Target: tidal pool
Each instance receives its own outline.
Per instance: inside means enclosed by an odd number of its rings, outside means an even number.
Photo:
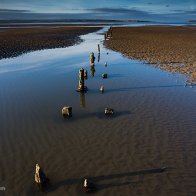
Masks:
[[[70,47],[37,51],[25,54],[19,57],[0,60],[0,106],[1,110],[0,117],[0,187],[6,187],[6,195],[42,195],[34,185],[35,164],[39,163],[51,181],[51,188],[45,192],[49,195],[83,195],[82,182],[84,177],[90,177],[95,183],[97,187],[96,195],[196,195],[196,153],[196,88],[184,87],[185,76],[165,72],[136,60],[130,60],[118,53],[104,48],[103,43],[103,32],[109,28],[105,27],[100,31],[81,36],[84,41],[80,44]],[[88,79],[85,83],[89,90],[84,94],[76,92],[78,84],[78,71],[82,67],[88,70]],[[73,107],[73,117],[69,119],[62,118],[61,110],[64,105],[69,105]],[[104,116],[104,107],[110,107],[114,109],[115,115],[109,118]],[[89,60],[90,52],[94,52],[96,57],[95,67],[91,67]],[[100,59],[98,63],[97,43],[101,46]],[[108,79],[102,79],[101,73],[108,73]],[[101,94],[99,89],[102,84],[105,88],[105,92]],[[166,167],[165,172],[160,172],[162,167]]]

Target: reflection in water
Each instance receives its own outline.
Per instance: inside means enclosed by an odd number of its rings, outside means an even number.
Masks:
[[[100,45],[98,43],[98,52],[100,55]]]
[[[80,106],[83,108],[85,108],[86,105],[85,94],[84,92],[80,92]]]
[[[98,53],[98,64],[100,61],[100,53]]]
[[[95,65],[93,64],[90,66],[91,76],[94,77],[94,74],[96,70],[95,69]]]

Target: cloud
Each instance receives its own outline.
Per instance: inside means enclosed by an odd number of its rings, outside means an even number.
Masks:
[[[8,9],[0,9],[0,13],[22,13],[31,12],[28,10],[22,10]]]
[[[148,13],[150,12],[138,10],[134,8],[130,9],[124,8],[97,8],[93,9],[88,9],[93,13],[100,14],[98,15],[104,14],[110,16],[108,15],[112,15],[114,16],[115,14],[115,17],[120,17],[118,16],[126,18],[127,16],[127,19],[137,19],[142,17],[143,18],[148,17],[152,14]]]
[[[109,13],[107,12],[111,13],[115,13],[113,12],[118,13],[130,13],[135,12],[139,13],[137,12],[142,13],[148,13],[145,11],[141,11],[134,9],[120,8],[96,8],[92,9],[88,9],[92,11],[100,12]]]
[[[76,8],[72,10],[72,13],[67,11],[63,13],[36,13],[28,10],[6,9],[0,9],[0,19],[3,20],[21,20],[26,19],[31,20],[38,19],[36,20],[43,19],[45,20],[50,19],[54,20],[73,19],[100,19],[113,20],[111,19],[118,20],[142,20],[166,22],[176,21],[177,22],[181,21],[192,20],[196,18],[196,13],[195,9],[189,10],[191,11],[177,9],[175,10],[171,13],[163,14],[165,13],[154,13],[149,11],[139,10],[138,9],[133,7],[131,8],[113,8],[103,7],[101,8],[94,8],[78,9]]]

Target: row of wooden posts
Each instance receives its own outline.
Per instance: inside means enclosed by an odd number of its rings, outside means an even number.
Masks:
[[[79,84],[77,90],[77,92],[83,93],[87,92],[88,89],[86,85],[85,87],[85,79],[89,78],[88,77],[88,75],[87,70],[86,70],[82,68],[79,71]],[[62,110],[62,113],[63,117],[72,117],[72,107],[70,106],[64,106]],[[91,52],[90,55],[90,65],[94,67],[95,61],[95,57],[93,52]],[[114,114],[114,110],[110,108],[105,108],[105,115],[112,115]],[[108,77],[107,73],[103,73],[102,76],[103,79],[106,79]],[[104,93],[105,89],[103,85],[100,88],[101,93]],[[98,43],[98,57],[100,57],[100,46]],[[111,31],[112,33],[111,27],[106,35],[110,35],[112,34]],[[107,67],[107,63],[105,63],[105,67]]]
[[[36,164],[35,173],[35,181],[39,188],[43,191],[49,184],[49,180],[39,165],[40,164]],[[87,70],[86,70],[82,68],[79,71],[79,84],[77,90],[78,92],[83,93],[87,92],[88,89],[86,85],[85,87],[85,79],[89,78],[88,77],[88,75]],[[70,106],[64,106],[62,110],[62,113],[63,117],[72,117],[72,107]],[[83,186],[85,191],[88,192],[93,191],[91,190],[95,188],[94,187],[93,183],[89,182],[89,180],[88,179],[84,179],[84,183]],[[90,55],[90,63],[91,67],[94,67],[95,61],[95,57],[93,52],[91,52]],[[114,110],[110,108],[106,107],[104,112],[106,116],[107,115],[112,115],[114,114]],[[98,43],[98,63],[100,59],[100,46]],[[108,35],[104,35],[107,37],[109,35],[111,36],[112,34],[111,27],[107,33],[106,34]],[[103,84],[100,88],[101,93],[105,92],[104,91],[104,87]],[[107,73],[103,73],[102,76],[103,79],[107,78]],[[107,67],[107,63],[106,62],[105,67]]]
[[[110,39],[108,38],[112,38],[112,27],[109,28],[109,29],[104,35],[105,40]]]
[[[40,164],[36,164],[35,179],[35,181],[38,187],[41,191],[45,191],[46,189],[50,187],[50,181],[46,176],[44,172],[39,165]],[[96,190],[96,188],[94,184],[95,183],[90,182],[87,178],[84,178],[83,187],[85,192],[88,193],[89,193]]]

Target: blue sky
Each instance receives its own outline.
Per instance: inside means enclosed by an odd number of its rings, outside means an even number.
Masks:
[[[70,17],[77,18],[75,17],[82,18],[86,17],[90,18],[113,19],[148,19],[155,18],[159,19],[162,18],[163,20],[172,19],[178,20],[196,19],[196,0],[0,0],[0,19],[13,18],[23,18],[24,16],[31,17],[53,17],[72,18]]]

